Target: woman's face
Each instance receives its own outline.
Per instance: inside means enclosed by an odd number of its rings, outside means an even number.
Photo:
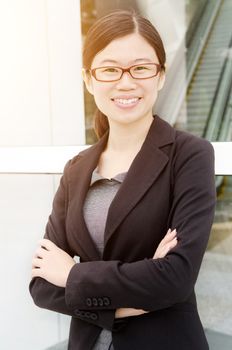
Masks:
[[[132,78],[128,72],[125,72],[120,80],[113,82],[102,82],[98,81],[92,76],[88,76],[84,73],[84,79],[88,90],[94,97],[97,106],[108,118],[110,125],[113,123],[128,124],[146,118],[152,118],[152,108],[157,98],[158,91],[163,87],[165,77],[163,73],[159,73],[157,76],[147,79],[140,80]],[[125,68],[142,63],[159,63],[156,53],[152,46],[139,34],[135,33],[114,40],[95,56],[91,65],[91,69],[99,67],[114,66]]]

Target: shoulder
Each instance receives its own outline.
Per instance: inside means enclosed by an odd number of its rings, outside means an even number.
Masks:
[[[68,173],[75,173],[80,166],[81,165],[84,167],[88,164],[94,161],[94,160],[102,151],[104,147],[105,142],[105,138],[102,138],[94,144],[90,146],[85,146],[87,147],[69,160],[67,162],[65,165],[63,173],[65,174]]]
[[[161,148],[165,153],[169,153],[171,148],[171,152],[178,153],[182,154],[186,152],[196,152],[204,150],[213,153],[213,148],[211,144],[208,140],[202,138],[194,135],[186,131],[176,129],[176,128],[169,124],[166,120],[162,118],[155,114],[155,122],[151,130],[151,142],[159,148]]]
[[[172,163],[174,172],[179,173],[185,172],[195,174],[194,176],[200,176],[205,173],[205,176],[214,175],[214,164],[215,160],[214,153],[214,149],[211,143],[207,140],[197,136],[185,131],[175,130],[175,141],[173,145],[172,154]]]
[[[63,170],[63,174],[65,175],[71,171],[72,171],[73,167],[75,167],[83,157],[86,154],[88,154],[87,151],[94,146],[91,146],[81,151],[77,154],[75,155],[71,158],[67,160],[64,166]]]
[[[72,167],[74,165],[77,163],[78,163],[82,156],[82,153],[86,151],[85,150],[78,153],[78,154],[74,156],[65,163],[67,164],[65,164],[63,173],[65,173],[69,171]]]
[[[80,161],[83,157],[87,157],[94,152],[94,151],[98,144],[98,142],[92,145],[88,146],[87,145],[85,149],[79,152],[79,153],[69,160],[69,164],[70,166],[74,165]]]
[[[180,130],[177,129],[161,118],[157,118],[158,122],[158,134],[156,131],[156,136],[161,139],[160,146],[161,150],[168,156],[174,170],[175,171],[186,169],[197,169],[201,168],[204,169],[208,168],[211,173],[214,168],[214,149],[212,145],[209,141],[205,139],[192,134],[186,131]]]
[[[203,138],[197,136],[185,131],[175,129],[175,142],[176,151],[181,153],[186,152],[192,154],[200,152],[204,152],[212,154],[214,154],[214,149],[211,143],[207,140]]]
[[[165,153],[170,157],[179,158],[184,158],[193,156],[197,154],[207,154],[212,155],[209,157],[214,157],[214,149],[212,145],[209,141],[205,139],[192,134],[186,131],[180,130],[175,128],[162,118],[156,115],[156,123],[152,133],[152,142],[157,146]]]

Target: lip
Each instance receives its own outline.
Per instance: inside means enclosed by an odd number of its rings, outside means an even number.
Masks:
[[[111,98],[112,102],[118,107],[122,109],[129,109],[135,107],[140,102],[141,98],[141,97],[134,95],[120,95],[118,96],[113,97],[115,98]]]

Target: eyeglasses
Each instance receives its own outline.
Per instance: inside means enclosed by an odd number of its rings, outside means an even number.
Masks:
[[[162,67],[160,64],[152,63],[143,63],[145,64],[135,65],[131,66],[127,68],[112,66],[99,67],[92,69],[87,70],[97,81],[106,82],[114,82],[120,80],[125,72],[128,72],[131,76],[132,78],[137,79],[148,79],[157,76],[160,71],[161,71]]]

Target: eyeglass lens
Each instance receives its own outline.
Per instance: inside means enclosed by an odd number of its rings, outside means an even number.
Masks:
[[[96,68],[95,71],[95,76],[97,80],[108,81],[115,81],[120,79],[122,75],[123,71],[123,69],[119,67],[107,66],[109,67],[104,67]],[[136,79],[142,79],[149,78],[155,76],[158,72],[158,68],[156,64],[142,64],[144,65],[139,65],[133,66],[129,69],[131,76]]]

